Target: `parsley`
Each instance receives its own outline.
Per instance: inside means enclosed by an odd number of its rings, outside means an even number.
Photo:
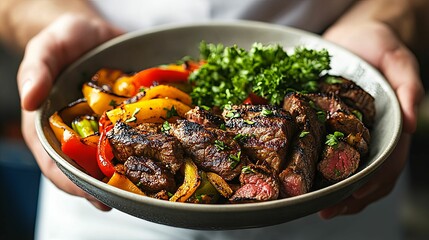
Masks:
[[[326,137],[326,141],[325,144],[329,146],[336,147],[339,142],[344,136],[345,135],[341,132],[336,131],[332,134],[328,134]]]
[[[166,121],[162,124],[161,131],[164,133],[166,133],[170,131],[171,129],[171,127],[168,121]]]
[[[241,116],[236,110],[232,110],[230,111],[226,114],[225,113],[225,117],[230,118],[230,119],[242,117]]]
[[[332,84],[339,84],[343,83],[343,81],[340,77],[332,76],[327,76],[324,80],[325,83]]]
[[[356,116],[361,122],[363,118],[363,117],[361,112],[357,110],[352,110],[352,114]]]
[[[237,155],[230,154],[228,158],[230,158],[228,159],[232,162],[231,165],[231,169],[235,168],[238,164],[240,161],[241,156],[241,152],[240,150],[237,154]]]
[[[222,123],[219,127],[220,129],[226,131],[226,127],[224,123]]]
[[[109,103],[109,106],[112,106],[114,108],[118,106],[119,104],[118,105],[116,101],[112,99]]]
[[[318,50],[313,50],[300,47],[295,48],[295,51],[289,55],[279,44],[265,45],[256,42],[248,51],[235,45],[228,47],[218,44],[208,44],[203,41],[200,45],[200,52],[201,58],[207,62],[189,76],[189,81],[195,86],[190,94],[195,105],[217,106],[219,107],[229,104],[240,104],[247,98],[250,92],[267,99],[271,105],[279,105],[288,91],[297,91],[312,92],[318,89],[316,82],[321,74],[330,68],[330,56],[326,49]]]
[[[304,137],[308,134],[310,133],[307,131],[302,131],[299,136],[299,138],[303,138]]]
[[[131,117],[130,118],[125,120],[126,123],[135,122],[137,121],[136,115],[139,113],[140,109],[141,108],[136,108],[133,113]]]
[[[242,171],[240,172],[248,174],[249,173],[255,173],[255,172],[251,167],[247,166],[243,166],[242,169]]]
[[[326,121],[327,115],[325,111],[321,110],[320,110],[316,112],[318,120],[320,121],[318,122],[322,122],[322,123]]]
[[[261,111],[261,114],[264,116],[269,116],[273,115],[273,111],[265,108]]]
[[[166,114],[166,118],[168,119],[175,116],[179,116],[177,111],[173,105],[171,108],[172,109],[164,108],[164,111],[165,109],[167,113]]]
[[[217,149],[221,151],[226,150],[230,149],[229,148],[224,142],[219,140],[215,140],[214,144]]]
[[[248,119],[244,120],[244,123],[249,124],[247,125],[251,125],[255,124],[255,121],[247,120]]]
[[[237,141],[241,141],[242,142],[246,140],[249,136],[248,134],[242,134],[241,133],[237,134],[236,136],[234,136],[233,140]]]

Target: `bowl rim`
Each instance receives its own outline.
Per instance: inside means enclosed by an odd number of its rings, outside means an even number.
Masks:
[[[356,58],[363,67],[370,70],[378,78],[387,83],[380,86],[391,100],[390,104],[393,109],[395,123],[392,131],[396,132],[395,137],[390,139],[385,149],[380,150],[382,153],[363,169],[344,180],[326,187],[298,196],[270,201],[253,203],[231,204],[194,204],[164,201],[145,196],[141,196],[109,185],[88,175],[71,164],[52,147],[46,135],[44,125],[44,111],[47,105],[46,101],[36,112],[36,131],[44,149],[53,160],[78,178],[97,188],[115,195],[119,197],[128,199],[141,204],[145,204],[165,208],[171,208],[189,211],[202,212],[237,212],[253,210],[256,203],[258,207],[258,211],[262,210],[288,206],[293,205],[307,201],[322,195],[327,195],[358,181],[370,174],[375,172],[386,160],[393,150],[398,142],[403,123],[399,102],[393,90],[381,73],[371,65],[357,55],[338,45],[324,39],[319,35],[292,27],[263,22],[244,20],[216,20],[193,23],[167,24],[147,29],[139,30],[123,34],[104,43],[94,48],[86,53],[71,64],[57,77],[57,79],[98,52],[127,40],[138,37],[142,35],[154,34],[165,31],[189,28],[214,27],[242,27],[256,29],[271,30],[285,32],[315,38],[324,45],[344,51],[352,57]],[[48,132],[52,130],[47,129]]]

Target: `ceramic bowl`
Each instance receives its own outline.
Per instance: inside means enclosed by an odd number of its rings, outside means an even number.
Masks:
[[[146,31],[133,32],[114,39],[94,49],[69,66],[58,78],[47,100],[38,111],[36,127],[40,140],[49,155],[54,159],[58,166],[75,184],[107,205],[139,218],[162,224],[178,227],[197,229],[234,229],[258,227],[282,223],[314,213],[346,198],[366,182],[390,155],[398,140],[402,124],[400,109],[397,99],[390,86],[379,72],[363,60],[344,49],[324,40],[317,35],[287,27],[256,22],[235,21],[233,22],[210,22],[198,24],[166,26],[156,28]],[[81,84],[99,69],[103,67],[117,68],[127,71],[135,71],[161,64],[172,63],[186,55],[198,57],[198,45],[202,40],[212,43],[221,43],[227,46],[235,44],[244,48],[249,48],[255,42],[266,44],[278,43],[288,49],[300,46],[316,49],[326,48],[332,56],[332,73],[342,75],[353,80],[375,98],[376,121],[372,131],[372,138],[369,157],[360,166],[357,173],[347,179],[327,187],[297,197],[257,203],[210,205],[170,202],[155,199],[130,193],[106,184],[85,174],[72,160],[62,153],[60,146],[49,126],[48,121],[49,116],[69,103],[81,97]]]

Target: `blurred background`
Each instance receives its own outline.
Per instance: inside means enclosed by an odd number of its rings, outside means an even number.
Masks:
[[[0,239],[33,239],[37,207],[39,179],[41,174],[34,159],[22,139],[20,123],[20,110],[18,92],[16,84],[16,74],[20,59],[16,54],[0,45],[0,108],[1,112],[0,117],[0,187],[2,191],[0,201]],[[424,102],[421,107],[421,113],[419,119],[418,129],[414,137],[411,151],[409,164],[401,179],[405,186],[405,190],[397,194],[395,192],[388,197],[378,202],[376,206],[372,206],[365,210],[369,215],[375,207],[389,207],[399,219],[402,235],[399,239],[429,239],[429,191],[429,162],[426,160],[428,156],[429,128],[429,95],[427,94]],[[428,92],[429,74],[429,55],[421,54],[420,59],[422,63],[422,77],[426,83],[425,87]],[[377,232],[376,236],[387,236],[390,234]]]

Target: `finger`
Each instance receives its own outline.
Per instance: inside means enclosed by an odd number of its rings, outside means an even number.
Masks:
[[[386,53],[381,60],[380,65],[380,69],[389,81],[396,93],[402,109],[404,129],[407,133],[412,133],[415,131],[417,122],[417,109],[424,96],[424,90],[419,74],[418,64],[413,54],[408,49],[403,46],[400,46],[394,50]]]
[[[23,109],[30,110],[36,109],[47,96],[56,77],[62,69],[62,68],[78,58],[82,54],[97,45],[121,33],[119,30],[98,19],[88,19],[81,16],[67,15],[55,22],[32,39],[28,44],[26,48],[24,57],[18,72],[18,86],[21,98],[21,104]]]

